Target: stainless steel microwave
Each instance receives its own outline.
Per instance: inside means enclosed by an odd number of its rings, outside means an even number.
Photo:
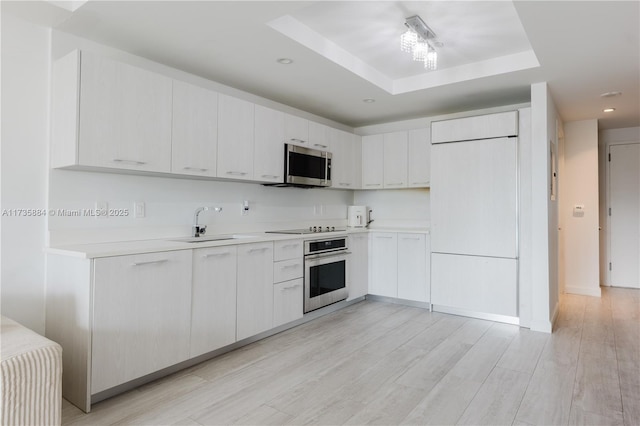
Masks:
[[[306,148],[290,144],[285,144],[285,154],[284,163],[285,167],[284,174],[284,186],[315,187],[331,187],[331,163],[332,155],[330,152]]]

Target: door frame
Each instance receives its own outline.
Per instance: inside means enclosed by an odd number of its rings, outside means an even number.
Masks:
[[[640,144],[640,140],[631,140],[627,141],[616,141],[606,142],[604,145],[604,157],[603,161],[605,165],[605,180],[602,188],[605,193],[606,206],[604,206],[605,226],[605,232],[606,244],[605,246],[606,252],[605,256],[601,256],[604,260],[604,265],[600,265],[604,268],[604,281],[600,285],[611,287],[611,272],[609,268],[609,263],[612,262],[611,255],[611,217],[609,214],[608,210],[611,206],[611,196],[610,185],[611,181],[610,174],[610,164],[609,157],[611,147],[615,145],[623,145]]]

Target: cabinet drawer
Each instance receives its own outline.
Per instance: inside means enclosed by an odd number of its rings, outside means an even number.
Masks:
[[[273,303],[274,307],[273,328],[296,320],[303,317],[303,278],[294,280],[280,283],[274,286],[274,298]]]
[[[274,263],[274,283],[277,283],[303,277],[303,260],[300,256],[300,258],[277,262]]]
[[[274,242],[274,261],[279,261],[300,258],[303,256],[303,240],[287,240],[285,241],[278,241]]]

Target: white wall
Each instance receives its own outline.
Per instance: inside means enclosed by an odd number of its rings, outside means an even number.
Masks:
[[[557,154],[557,112],[546,82],[531,85],[532,141],[531,155],[532,161],[532,190],[531,194],[532,239],[531,243],[532,255],[532,317],[531,330],[550,332],[557,313],[558,303],[558,270],[557,201],[551,199],[550,187],[551,159],[550,153],[553,145]]]
[[[602,229],[600,233],[600,279],[601,285],[610,286],[610,277],[608,268],[609,256],[609,218],[607,210],[608,206],[608,165],[607,156],[610,146],[615,144],[630,143],[640,143],[640,127],[633,127],[629,128],[609,129],[599,131],[598,139],[599,163],[599,193],[600,215],[600,225]]]
[[[2,101],[2,119],[1,198],[2,210],[21,209],[46,209],[46,192],[47,184],[49,76],[51,30],[21,20],[3,12],[1,21],[2,41],[1,49],[2,69],[1,85]],[[44,333],[45,243],[46,217],[19,217],[2,215],[2,228],[1,309],[3,314],[40,333]]]
[[[371,229],[389,227],[430,227],[430,190],[425,188],[422,189],[380,190],[364,191],[355,191],[353,203],[356,205],[366,205],[373,211],[371,217],[374,221],[370,226]]]
[[[600,297],[599,276],[599,208],[598,185],[598,124],[596,119],[573,122],[569,122],[564,125],[565,142],[564,147],[564,173],[562,177],[563,197],[561,201],[562,229],[564,236],[564,280],[566,292]],[[576,205],[585,206],[582,213],[573,211]]]
[[[349,191],[324,189],[276,188],[262,186],[258,184],[185,179],[60,170],[52,170],[50,178],[50,208],[55,210],[62,209],[74,211],[94,208],[96,201],[107,202],[110,209],[126,209],[131,213],[127,217],[59,216],[49,217],[49,230],[52,244],[143,239],[190,235],[195,208],[202,206],[222,206],[222,212],[201,212],[199,223],[208,225],[208,234],[221,233],[248,232],[281,229],[289,229],[318,223],[323,225],[346,226],[346,206],[352,204],[353,194]],[[146,213],[145,218],[135,218],[133,203],[141,201],[145,203]],[[249,214],[245,216],[240,215],[243,200],[248,200],[250,204]]]

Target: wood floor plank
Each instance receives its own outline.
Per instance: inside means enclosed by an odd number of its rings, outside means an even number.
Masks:
[[[483,384],[457,423],[461,425],[498,425],[511,424],[514,420],[530,378],[530,374],[522,372],[496,367]]]
[[[568,425],[573,426],[623,426],[624,424],[622,413],[611,413],[612,417],[602,415],[586,411],[579,407],[574,405],[571,410],[570,418]]]
[[[578,407],[585,411],[602,415],[606,417],[614,417],[613,413],[622,413],[622,404],[620,387],[617,364],[615,360],[596,356],[586,353],[580,355],[578,363],[573,396],[573,405]]]
[[[413,425],[415,424],[426,425],[447,425],[456,423],[475,396],[482,384],[461,378],[451,374],[447,374],[441,381],[436,384],[433,388],[399,424]]]
[[[523,328],[518,332],[505,352],[498,362],[497,366],[503,368],[532,374],[538,362],[543,349],[550,336],[546,333],[532,331]]]
[[[377,425],[388,425],[399,424],[415,408],[422,398],[422,393],[412,388],[396,384],[391,384],[375,391],[371,400],[368,404],[353,416],[346,421],[345,424],[352,425],[374,424]]]

